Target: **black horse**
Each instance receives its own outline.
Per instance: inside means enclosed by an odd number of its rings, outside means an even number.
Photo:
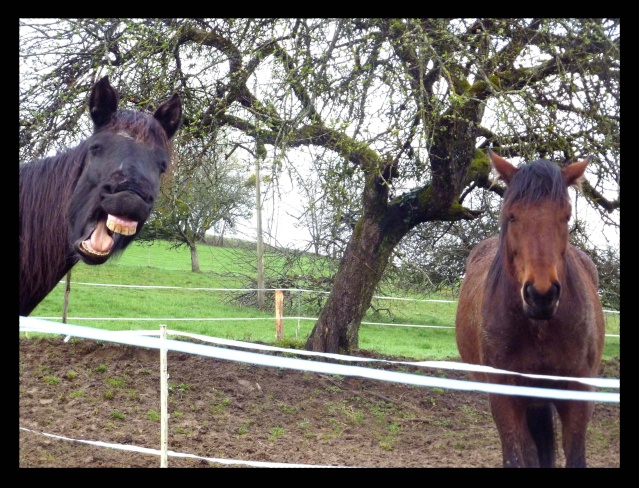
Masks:
[[[112,256],[123,251],[139,232],[151,211],[160,186],[160,175],[169,169],[172,153],[170,140],[179,128],[182,117],[182,103],[177,93],[161,104],[153,114],[130,110],[117,110],[119,95],[104,76],[93,86],[89,100],[90,114],[94,124],[93,134],[77,146],[66,150],[56,155],[20,165],[19,176],[19,228],[20,256],[19,315],[28,316],[74,265],[80,260],[91,265],[103,264]]]

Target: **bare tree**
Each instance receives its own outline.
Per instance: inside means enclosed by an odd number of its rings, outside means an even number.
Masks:
[[[158,201],[140,239],[163,239],[171,242],[174,247],[187,246],[191,254],[191,267],[193,272],[200,272],[197,244],[204,242],[206,232],[213,227],[223,225],[232,229],[240,219],[250,216],[253,197],[253,185],[246,171],[241,171],[240,164],[235,158],[224,159],[224,155],[210,151],[193,151],[194,145],[176,151],[179,155],[176,167],[161,189]]]
[[[221,126],[230,130],[231,151],[256,145],[283,165],[296,164],[287,157],[292,148],[323,147],[348,164],[332,175],[337,181],[358,173],[360,211],[334,277],[332,291],[306,344],[310,350],[345,353],[357,348],[360,322],[397,245],[414,228],[428,222],[455,222],[477,219],[482,209],[464,205],[472,194],[503,191],[502,185],[490,186],[490,165],[483,149],[491,144],[502,156],[527,160],[543,157],[564,164],[589,154],[596,158],[583,189],[584,202],[604,218],[617,215],[619,203],[619,19],[286,19],[70,19],[52,22],[43,29],[41,22],[21,20],[21,57],[20,128],[21,154],[40,152],[56,144],[52,133],[76,128],[81,97],[96,77],[107,73],[124,91],[124,99],[141,106],[176,88],[183,92],[187,126],[203,140]],[[32,61],[51,63],[37,71],[27,69]]]

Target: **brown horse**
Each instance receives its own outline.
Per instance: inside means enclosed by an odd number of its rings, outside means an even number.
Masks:
[[[456,339],[462,361],[520,373],[580,377],[596,377],[599,371],[604,341],[604,317],[598,294],[598,273],[589,256],[568,242],[568,222],[571,216],[568,187],[579,184],[590,158],[561,168],[546,160],[537,160],[518,167],[489,150],[492,165],[507,186],[500,214],[500,235],[480,242],[470,254],[459,297],[456,321]],[[504,467],[554,467],[556,457],[553,404],[560,418],[563,449],[567,467],[586,467],[586,431],[594,409],[593,402],[577,400],[557,400],[500,394],[489,394],[490,409],[500,436]],[[475,373],[475,380],[505,384],[574,390],[593,390],[588,386],[577,382],[533,379],[518,375]]]
[[[179,96],[175,94],[152,114],[129,110],[117,110],[118,95],[105,76],[93,86],[89,99],[89,107],[94,126],[93,135],[76,146],[51,157],[20,165],[19,180],[19,238],[20,246],[19,315],[28,316],[33,310],[79,260],[91,265],[103,264],[112,256],[123,251],[139,232],[150,213],[159,189],[160,177],[168,168],[172,151],[170,140],[179,128],[182,116],[182,106]]]

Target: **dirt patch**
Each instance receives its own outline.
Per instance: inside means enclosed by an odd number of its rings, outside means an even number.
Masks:
[[[392,467],[500,467],[501,455],[497,433],[489,413],[487,394],[413,386],[355,377],[341,377],[213,359],[169,351],[168,356],[170,418],[168,444],[171,451],[207,458],[323,466]],[[160,449],[160,382],[159,351],[136,347],[88,340],[20,339],[19,467],[160,467],[160,455],[133,452],[50,437],[44,433],[67,438]],[[589,429],[587,459],[590,467],[620,467],[620,404],[598,403]],[[168,467],[247,467],[211,462],[205,459],[168,457]],[[384,364],[383,368],[467,380],[463,373]],[[619,361],[605,363],[601,376],[619,378]]]

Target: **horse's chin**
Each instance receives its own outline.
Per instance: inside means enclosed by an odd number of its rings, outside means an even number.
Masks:
[[[530,319],[537,320],[548,320],[552,319],[555,315],[557,310],[557,305],[551,306],[531,306],[524,302],[524,312],[526,316]]]

